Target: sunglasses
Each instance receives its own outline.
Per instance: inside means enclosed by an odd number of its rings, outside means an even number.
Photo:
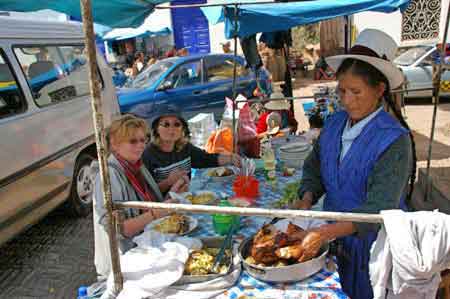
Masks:
[[[174,127],[174,128],[178,128],[182,127],[182,124],[179,122],[169,123],[171,122],[161,122],[159,125],[165,128]]]
[[[133,138],[128,140],[128,143],[132,145],[137,145],[135,144],[141,143],[146,144],[148,140],[147,138]]]

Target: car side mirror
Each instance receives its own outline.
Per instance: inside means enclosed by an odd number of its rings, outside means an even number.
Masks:
[[[173,88],[173,84],[172,81],[166,81],[164,82],[159,86],[157,90],[159,91],[163,91],[168,90]]]

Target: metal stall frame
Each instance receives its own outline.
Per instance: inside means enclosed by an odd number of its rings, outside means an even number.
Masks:
[[[375,223],[382,223],[384,219],[378,214],[371,214],[324,212],[297,210],[287,210],[254,208],[220,207],[200,205],[191,205],[148,202],[141,202],[113,203],[111,196],[111,188],[107,164],[105,131],[101,109],[101,97],[99,79],[96,70],[97,61],[96,56],[95,37],[93,27],[91,0],[80,0],[82,15],[83,28],[88,56],[91,102],[97,152],[100,163],[100,175],[104,201],[107,212],[106,217],[111,255],[112,271],[114,283],[114,292],[119,293],[123,287],[123,276],[121,271],[117,238],[117,209],[128,208],[154,208],[184,212],[204,213],[208,214],[219,213],[234,215],[277,217],[289,217],[294,218],[299,217],[314,218],[330,220]],[[435,105],[433,115],[433,122],[428,161],[431,157],[431,145],[434,135],[436,112],[439,101],[439,87],[441,66],[438,66],[439,72],[435,77],[434,86]],[[238,10],[239,5],[260,4],[273,4],[278,2],[262,2],[248,3],[229,3],[225,6],[235,6],[235,26],[237,26]],[[223,6],[223,4],[196,4],[192,5],[179,5],[173,8],[191,7]],[[236,61],[234,67],[233,95],[236,93],[235,87],[236,81]],[[234,38],[235,48],[235,57],[237,54],[237,38],[235,34]],[[445,33],[448,29],[449,15],[447,14]],[[233,96],[233,110],[236,105],[235,96]],[[442,50],[445,50],[445,36]],[[233,111],[233,121],[235,125],[235,115]],[[300,97],[292,97],[296,99]]]

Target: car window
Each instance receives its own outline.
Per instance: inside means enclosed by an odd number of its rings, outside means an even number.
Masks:
[[[396,58],[394,59],[394,63],[399,65],[406,66],[413,64],[415,62],[433,47],[425,46],[421,46],[419,47],[415,47],[408,50],[400,55]]]
[[[177,88],[195,85],[202,83],[202,77],[201,64],[199,59],[198,61],[188,62],[183,64],[179,66],[170,74],[166,80],[172,83],[173,88]]]
[[[32,92],[33,97],[36,103],[40,107],[44,107],[49,105],[82,97],[89,94],[89,80],[87,58],[84,49],[84,45],[63,45],[59,46],[15,46],[14,51],[21,66]],[[102,83],[101,76],[99,81]]]
[[[428,55],[422,60],[421,64],[423,65],[427,65],[431,66],[434,60],[438,59],[440,59],[436,56],[440,54],[439,53],[438,51],[434,50],[433,52]]]
[[[0,49],[0,118],[3,118],[18,114],[26,110],[26,101],[20,88],[14,75],[10,65],[6,59],[4,52]]]
[[[234,61],[233,58],[216,56],[217,57],[207,57],[205,60],[206,69],[207,77],[207,81],[210,82],[231,79],[233,78]],[[248,75],[248,72],[242,64],[238,60],[237,69],[237,76],[244,76]]]
[[[153,85],[160,77],[164,73],[171,67],[173,66],[173,63],[168,61],[160,61],[148,67],[139,73],[134,80],[133,80],[128,84],[126,84],[126,87],[137,88],[147,88]]]

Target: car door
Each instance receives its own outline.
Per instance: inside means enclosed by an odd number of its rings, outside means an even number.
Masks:
[[[225,97],[233,98],[232,97],[234,58],[232,56],[224,55],[213,55],[204,57],[205,75],[206,83],[208,87],[209,100],[208,103],[208,111],[215,113],[216,118],[221,116],[225,103]],[[249,70],[245,68],[243,60],[237,59],[237,94],[242,94],[247,97],[251,96],[252,92],[256,85],[256,84],[252,77]]]
[[[201,59],[196,59],[198,60],[188,61],[179,65],[163,79],[157,88],[155,94],[155,103],[164,103],[177,105],[183,112],[185,118],[189,118],[200,112],[206,112],[208,104],[208,91],[205,85]]]

